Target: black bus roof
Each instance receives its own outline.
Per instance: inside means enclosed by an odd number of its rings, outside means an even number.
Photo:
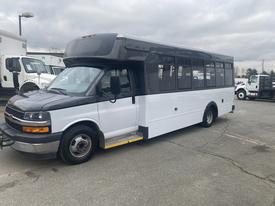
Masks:
[[[79,59],[99,59],[119,61],[145,61],[147,57],[150,53],[154,53],[164,55],[179,57],[184,57],[196,59],[200,59],[214,61],[220,61],[224,62],[233,63],[233,57],[224,55],[207,52],[198,50],[190,49],[158,43],[151,42],[121,35],[116,33],[104,33],[100,34],[94,34],[81,37],[74,40],[69,43],[66,48],[64,56],[64,61],[66,65],[73,61]]]

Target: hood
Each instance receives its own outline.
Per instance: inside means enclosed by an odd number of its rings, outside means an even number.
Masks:
[[[87,104],[95,102],[95,97],[92,96],[88,97],[87,96],[83,97],[74,96],[74,97],[71,96],[52,93],[42,90],[36,90],[38,91],[33,91],[26,93],[23,95],[17,95],[13,96],[8,102],[8,105],[10,105],[19,109],[19,110],[27,112],[28,111],[47,111],[66,108],[76,106]]]

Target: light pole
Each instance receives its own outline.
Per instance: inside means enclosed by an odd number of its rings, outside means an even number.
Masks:
[[[30,12],[24,12],[18,16],[19,18],[19,35],[21,36],[22,33],[21,20],[22,17],[27,18],[31,18],[35,16]]]

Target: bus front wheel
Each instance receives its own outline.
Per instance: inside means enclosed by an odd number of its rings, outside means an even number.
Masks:
[[[91,158],[95,151],[97,147],[97,139],[96,134],[90,127],[83,125],[77,125],[67,130],[64,134],[59,147],[59,156],[64,163],[71,164],[77,164],[82,163],[87,161]]]

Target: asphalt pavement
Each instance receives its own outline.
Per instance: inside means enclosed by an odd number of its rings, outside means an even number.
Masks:
[[[141,143],[135,143],[104,151],[100,150],[88,163],[72,166],[68,166],[57,160],[35,160],[27,158],[9,148],[0,151],[0,205],[18,205],[22,206],[41,205],[79,205],[122,206],[126,205],[137,206],[147,205],[154,206],[182,205],[195,206],[207,205],[212,206],[230,206],[235,205],[246,206],[275,206],[275,102],[253,101],[241,101],[235,100],[236,110],[234,114],[228,114],[218,119],[211,128],[202,128],[198,126],[193,126]],[[3,122],[2,113],[0,117]]]

